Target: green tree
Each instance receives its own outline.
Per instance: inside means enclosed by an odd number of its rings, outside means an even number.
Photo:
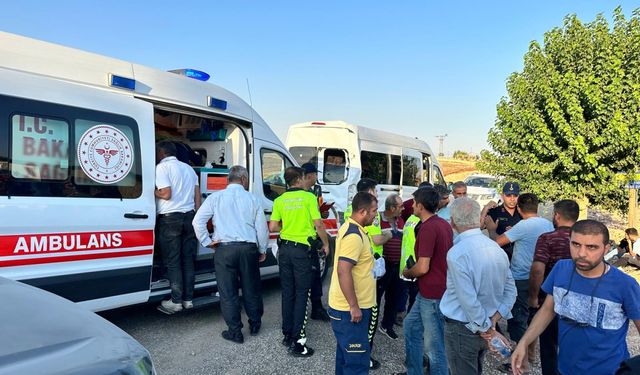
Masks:
[[[625,18],[621,8],[614,10],[613,29],[601,13],[593,22],[584,24],[574,15],[565,16],[563,27],[555,28],[544,34],[544,46],[533,40],[524,58],[524,71],[513,73],[507,80],[508,97],[503,97],[497,106],[497,120],[487,136],[493,151],[484,151],[479,166],[483,171],[521,182],[525,190],[533,192],[545,199],[573,198],[610,208],[622,208],[625,204],[626,191],[617,174],[630,174],[639,168],[640,128],[640,9],[634,11],[630,20]]]

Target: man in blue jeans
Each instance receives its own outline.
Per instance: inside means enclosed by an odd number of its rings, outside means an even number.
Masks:
[[[338,232],[332,277],[329,292],[329,314],[337,343],[335,371],[337,375],[347,374],[352,375],[369,373],[371,349],[369,334],[372,311],[376,304],[376,282],[373,275],[374,258],[368,236],[364,228],[372,223],[377,214],[377,199],[366,191],[355,194],[352,204],[352,214],[341,227]]]
[[[416,228],[415,254],[417,258],[416,264],[409,268],[405,268],[402,275],[408,279],[417,278],[419,293],[413,306],[404,320],[404,327],[407,371],[408,375],[423,375],[423,355],[426,351],[429,362],[429,374],[434,375],[449,375],[444,340],[444,318],[439,308],[440,300],[445,292],[447,267],[446,258],[448,250],[452,247],[453,232],[449,223],[435,214],[441,197],[439,193],[431,187],[417,190],[414,194],[414,214],[420,218],[420,222]]]

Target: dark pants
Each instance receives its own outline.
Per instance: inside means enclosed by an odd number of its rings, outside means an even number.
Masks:
[[[512,308],[511,312],[513,316],[512,319],[509,319],[507,329],[510,335],[510,339],[518,343],[523,336],[528,326],[529,318],[528,294],[529,284],[529,279],[526,280],[515,280],[517,291],[517,295],[516,300]]]
[[[238,289],[242,287],[242,292],[245,311],[248,317],[250,326],[260,326],[263,313],[263,303],[261,291],[259,264],[259,252],[255,243],[224,243],[216,248],[214,259],[217,284],[220,295],[220,304],[224,319],[230,330],[235,333],[240,332],[243,326],[241,319],[241,309]]]
[[[402,281],[399,277],[399,264],[390,262],[385,259],[385,266],[386,272],[384,276],[377,281],[377,305],[379,306],[384,294],[385,297],[385,305],[381,326],[386,329],[390,329],[393,328],[397,314],[398,299],[399,299],[402,286]]]
[[[314,250],[311,252],[312,260],[313,275],[310,294],[312,306],[314,309],[318,308],[322,308],[321,298],[323,294],[322,287],[322,270],[320,270],[320,266],[319,257],[318,251]]]
[[[174,303],[180,303],[183,301],[191,301],[193,298],[195,279],[195,262],[198,243],[194,231],[192,223],[195,212],[189,212],[187,213],[175,213],[168,216],[158,217],[157,223],[158,227],[159,242],[162,259],[166,267],[171,289],[171,298]]]
[[[487,346],[486,341],[478,334],[473,333],[466,328],[464,323],[445,319],[444,333],[446,354],[449,367],[452,375],[474,375],[482,373],[482,366],[483,358],[487,350]]]
[[[279,245],[278,254],[278,261],[282,292],[282,331],[285,336],[290,336],[296,340],[302,338],[306,338],[305,329],[307,318],[307,305],[313,278],[312,265],[312,260],[307,246],[301,245],[294,246],[291,243],[283,242]]]
[[[406,312],[410,311],[411,308],[415,301],[418,291],[418,287],[417,282],[406,281],[401,279],[400,286],[401,290],[398,297],[398,313]],[[408,300],[408,306],[406,305]]]
[[[542,374],[545,375],[557,375],[558,343],[558,318],[556,316],[542,333],[539,338],[540,340],[540,354]]]
[[[369,323],[371,320],[371,309],[361,309],[362,315],[362,319],[357,323],[352,323],[350,311],[340,311],[330,308],[328,312],[331,319],[332,328],[337,341],[336,352],[335,375],[349,375],[368,374],[371,349],[368,335]]]

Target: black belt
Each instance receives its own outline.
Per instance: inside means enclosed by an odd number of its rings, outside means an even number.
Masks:
[[[243,241],[229,241],[231,242],[226,242],[218,243],[217,246],[220,247],[236,245],[250,245],[257,246],[257,244],[253,242]]]
[[[189,210],[191,211],[183,212],[173,212],[161,214],[157,214],[159,218],[163,218],[178,215],[183,215],[193,213],[196,211],[194,210]]]
[[[458,324],[467,325],[468,323],[469,322],[464,322],[457,320],[449,318],[446,316],[444,316],[444,318],[445,322],[450,323],[454,323]]]
[[[289,245],[291,246],[305,248],[303,249],[307,250],[309,249],[309,245],[293,241],[281,239],[280,243],[282,244],[280,245]]]

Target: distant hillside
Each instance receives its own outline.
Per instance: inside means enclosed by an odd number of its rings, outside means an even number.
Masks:
[[[478,173],[476,166],[476,162],[472,161],[453,159],[446,158],[440,157],[438,160],[443,170],[444,177],[447,182],[454,182],[462,180],[471,174]]]

